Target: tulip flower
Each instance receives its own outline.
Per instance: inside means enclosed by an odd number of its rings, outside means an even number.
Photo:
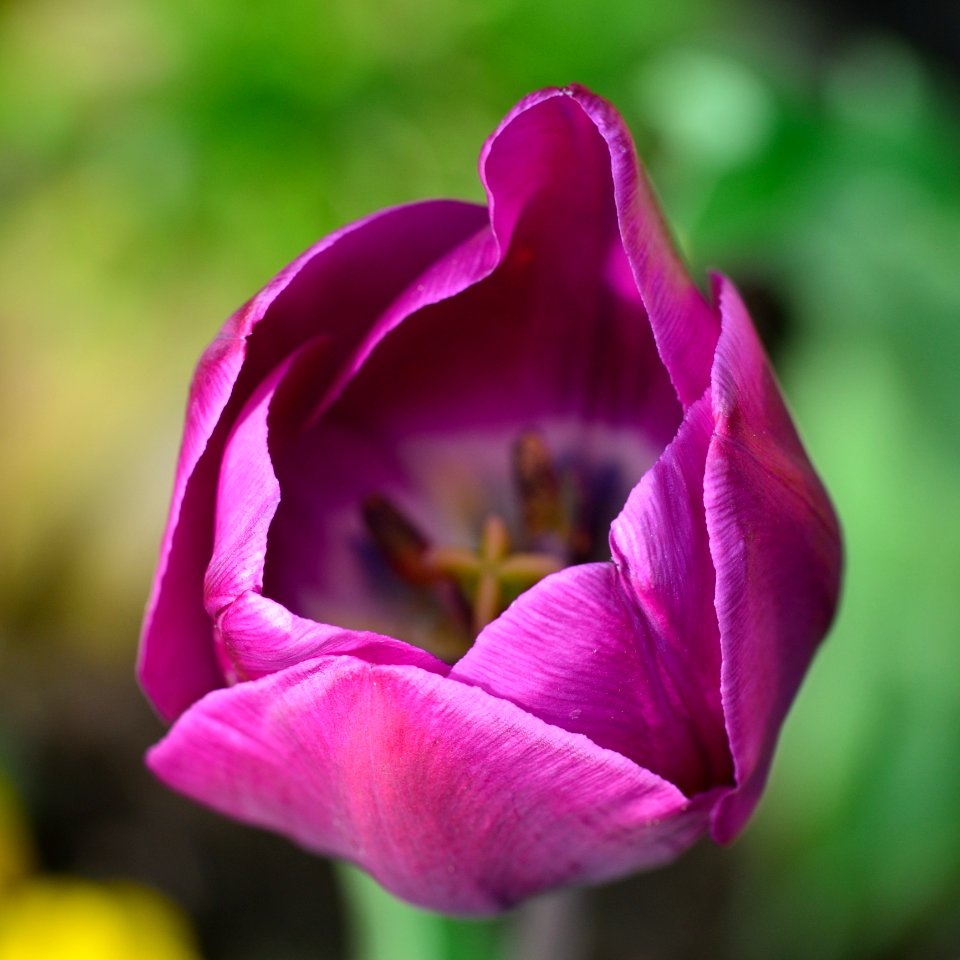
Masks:
[[[613,107],[580,87],[533,93],[514,108],[489,139],[479,161],[488,205],[432,200],[377,213],[326,238],[291,264],[228,321],[199,363],[192,387],[170,515],[143,635],[138,676],[171,731],[149,754],[149,767],[170,787],[233,818],[282,833],[309,850],[353,861],[402,898],[438,911],[466,915],[492,914],[551,887],[597,883],[670,861],[705,833],[724,843],[740,832],[763,790],[781,723],[835,610],[841,561],[837,520],[795,431],[754,328],[732,283],[718,275],[707,298],[690,279],[673,247],[628,132]]]

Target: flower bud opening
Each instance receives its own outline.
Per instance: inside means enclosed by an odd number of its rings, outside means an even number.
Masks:
[[[518,536],[514,537],[505,519],[494,510],[486,514],[474,548],[431,544],[416,524],[382,493],[369,494],[360,505],[364,524],[372,542],[391,572],[409,589],[431,600],[441,614],[427,648],[441,658],[453,662],[465,653],[485,626],[499,616],[519,595],[550,574],[587,558],[593,545],[583,520],[583,488],[571,470],[560,472],[542,434],[528,429],[519,436],[512,449],[513,487],[519,510]]]

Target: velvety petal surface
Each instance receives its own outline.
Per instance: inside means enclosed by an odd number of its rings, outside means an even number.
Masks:
[[[700,788],[731,783],[732,765],[720,698],[721,648],[716,610],[714,606],[715,576],[709,545],[703,499],[705,464],[713,427],[708,394],[690,408],[676,438],[631,493],[623,510],[611,526],[610,544],[630,606],[648,627],[648,655],[657,665],[663,710],[684,730],[699,758]]]
[[[712,404],[715,425],[706,464],[705,501],[710,544],[717,576],[716,605],[721,633],[722,661],[721,693],[739,790],[719,803],[712,827],[716,840],[726,841],[738,832],[754,807],[766,779],[780,727],[815,650],[833,619],[839,590],[841,548],[838,524],[826,493],[811,466],[787,412],[771,369],[739,295],[727,279],[717,278],[716,289],[723,325],[713,369]]]
[[[328,352],[330,342],[325,338],[314,338],[287,357],[256,389],[239,415],[223,449],[216,502],[212,554],[204,580],[204,605],[211,619],[237,597],[246,591],[261,591],[269,527],[280,500],[280,486],[272,466],[268,445],[268,416],[278,388],[294,365],[310,354]]]
[[[497,260],[486,276],[477,274],[459,290],[393,323],[311,429],[274,458],[283,493],[271,535],[263,590],[302,616],[359,625],[373,589],[380,589],[384,622],[373,627],[384,633],[399,618],[388,607],[404,598],[383,595],[383,573],[366,553],[359,504],[370,493],[387,493],[435,541],[470,547],[490,510],[509,516],[513,509],[510,450],[522,430],[540,430],[559,461],[591,477],[603,474],[607,501],[599,512],[612,520],[632,486],[675,434],[683,412],[660,358],[621,237],[609,146],[588,113],[568,96],[557,93],[515,111],[485,148],[483,168],[491,205]]]
[[[678,789],[612,751],[602,750],[586,738],[555,728],[480,690],[409,666],[374,666],[347,656],[311,661],[261,679],[211,693],[188,711],[149,756],[150,767],[170,786],[223,813],[285,834],[308,848],[356,861],[396,894],[433,909],[460,915],[496,912],[542,890],[564,883],[598,881],[668,860],[693,841],[705,822],[703,808],[689,805]]]
[[[730,782],[730,763],[719,699],[720,643],[713,605],[713,570],[708,548],[701,494],[704,464],[712,425],[707,396],[690,409],[677,437],[637,486],[612,528],[611,543],[616,561],[569,568],[549,577],[519,597],[509,609],[483,631],[471,650],[454,666],[450,677],[477,684],[551,723],[586,735],[599,745],[613,749],[681,787],[688,795]]]
[[[220,612],[215,621],[215,634],[226,664],[225,671],[230,679],[247,680],[275,672],[322,655],[347,654],[370,663],[409,665],[443,675],[449,672],[450,666],[422,649],[391,637],[369,631],[351,630],[298,617],[281,605],[254,591],[239,596]]]
[[[432,201],[380,212],[329,236],[294,261],[231,318],[200,360],[192,385],[168,521],[142,634],[138,666],[139,681],[160,714],[170,720],[200,695],[222,682],[212,646],[210,623],[203,606],[203,576],[209,560],[213,534],[213,514],[222,448],[234,419],[260,381],[292,350],[309,338],[326,332],[332,339],[332,367],[344,362],[386,307],[436,259],[485,226],[485,214],[481,207],[450,201]]]
[[[653,330],[659,352],[683,405],[693,404],[706,389],[719,329],[718,319],[692,281],[674,247],[650,183],[638,159],[631,135],[619,113],[608,102],[577,85],[568,88],[539,91],[522,100],[508,115],[486,145],[481,158],[481,174],[490,192],[493,223],[497,232],[507,230],[518,218],[517,210],[528,198],[531,180],[524,172],[535,165],[547,170],[572,149],[581,126],[581,110],[605,142],[604,161],[612,175],[619,232]],[[560,123],[548,118],[551,112],[562,116],[567,128],[564,135],[555,135]],[[528,118],[524,136],[518,132],[521,117]],[[525,165],[516,158],[534,158]]]

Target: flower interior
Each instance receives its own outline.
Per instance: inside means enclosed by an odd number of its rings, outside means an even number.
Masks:
[[[519,207],[504,255],[496,249],[508,227],[501,222],[480,230],[415,286],[419,290],[477,261],[491,262],[487,277],[425,306],[392,327],[389,319],[353,357],[339,358],[339,369],[323,351],[297,375],[307,414],[303,430],[271,435],[271,454],[282,496],[270,533],[264,571],[264,593],[311,620],[398,637],[453,662],[518,593],[554,570],[592,559],[609,560],[608,531],[630,491],[676,433],[683,413],[659,356],[620,236],[607,148],[587,116],[576,108],[568,113],[579,143],[576,155],[535,155],[526,125],[538,119],[522,117],[503,133],[486,163],[493,193],[520,177],[539,186]]]
[[[472,547],[431,543],[414,521],[386,496],[373,493],[362,502],[362,516],[375,552],[369,559],[374,572],[385,563],[384,578],[397,577],[425,607],[429,635],[426,649],[452,663],[468,650],[474,638],[520,594],[546,576],[571,564],[609,558],[604,527],[609,525],[610,476],[587,477],[571,463],[560,469],[542,435],[534,430],[526,430],[512,444],[510,460],[514,502],[508,517],[492,511],[483,519]],[[411,635],[423,637],[424,631],[413,630]],[[408,633],[401,624],[396,634]]]

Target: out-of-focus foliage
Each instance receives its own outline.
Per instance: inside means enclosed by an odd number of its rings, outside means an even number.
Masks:
[[[357,0],[188,3],[184,0],[7,0],[0,8],[0,488],[0,655],[0,760],[24,796],[26,826],[0,802],[0,885],[9,890],[32,868],[147,880],[191,907],[210,960],[337,955],[334,907],[319,866],[269,840],[188,812],[141,773],[138,753],[158,732],[129,686],[136,633],[168,496],[183,403],[192,364],[223,318],[302,248],[335,226],[383,205],[441,194],[481,199],[474,166],[481,140],[516,98],[541,85],[579,81],[614,100],[634,129],[683,246],[697,268],[720,267],[742,285],[767,339],[809,448],[836,501],[847,537],[848,571],[842,612],[789,721],[758,821],[731,851],[698,851],[684,864],[619,889],[632,908],[617,927],[610,894],[595,895],[597,957],[702,957],[703,945],[682,938],[709,929],[712,957],[939,958],[960,952],[960,701],[957,678],[960,551],[960,377],[960,139],[955,80],[894,37],[835,38],[830,26],[759,0],[480,2]],[[286,905],[291,913],[271,928],[258,915]],[[317,904],[317,929],[295,923]],[[268,878],[258,865],[274,856],[277,868]],[[63,917],[73,901],[57,887]]]
[[[664,138],[681,158],[673,170],[700,166],[696,192],[686,182],[675,187],[694,256],[779,290],[781,311],[793,318],[779,359],[788,394],[843,521],[849,553],[846,586],[839,622],[800,698],[784,739],[771,792],[747,846],[752,872],[737,908],[742,956],[832,957],[932,955],[960,942],[960,821],[960,767],[946,759],[960,750],[960,710],[955,663],[960,626],[960,513],[956,494],[960,487],[960,379],[960,284],[955,265],[960,254],[960,136],[950,102],[915,57],[891,41],[873,41],[847,50],[803,97],[797,83],[811,79],[794,71],[746,71],[744,65],[688,57],[687,85],[702,74],[703,96],[654,72],[666,125]],[[718,100],[723,86],[744,101],[745,137],[763,125],[764,144],[749,157],[696,151],[682,126],[682,101]],[[675,112],[663,100],[672,88],[678,99]]]

